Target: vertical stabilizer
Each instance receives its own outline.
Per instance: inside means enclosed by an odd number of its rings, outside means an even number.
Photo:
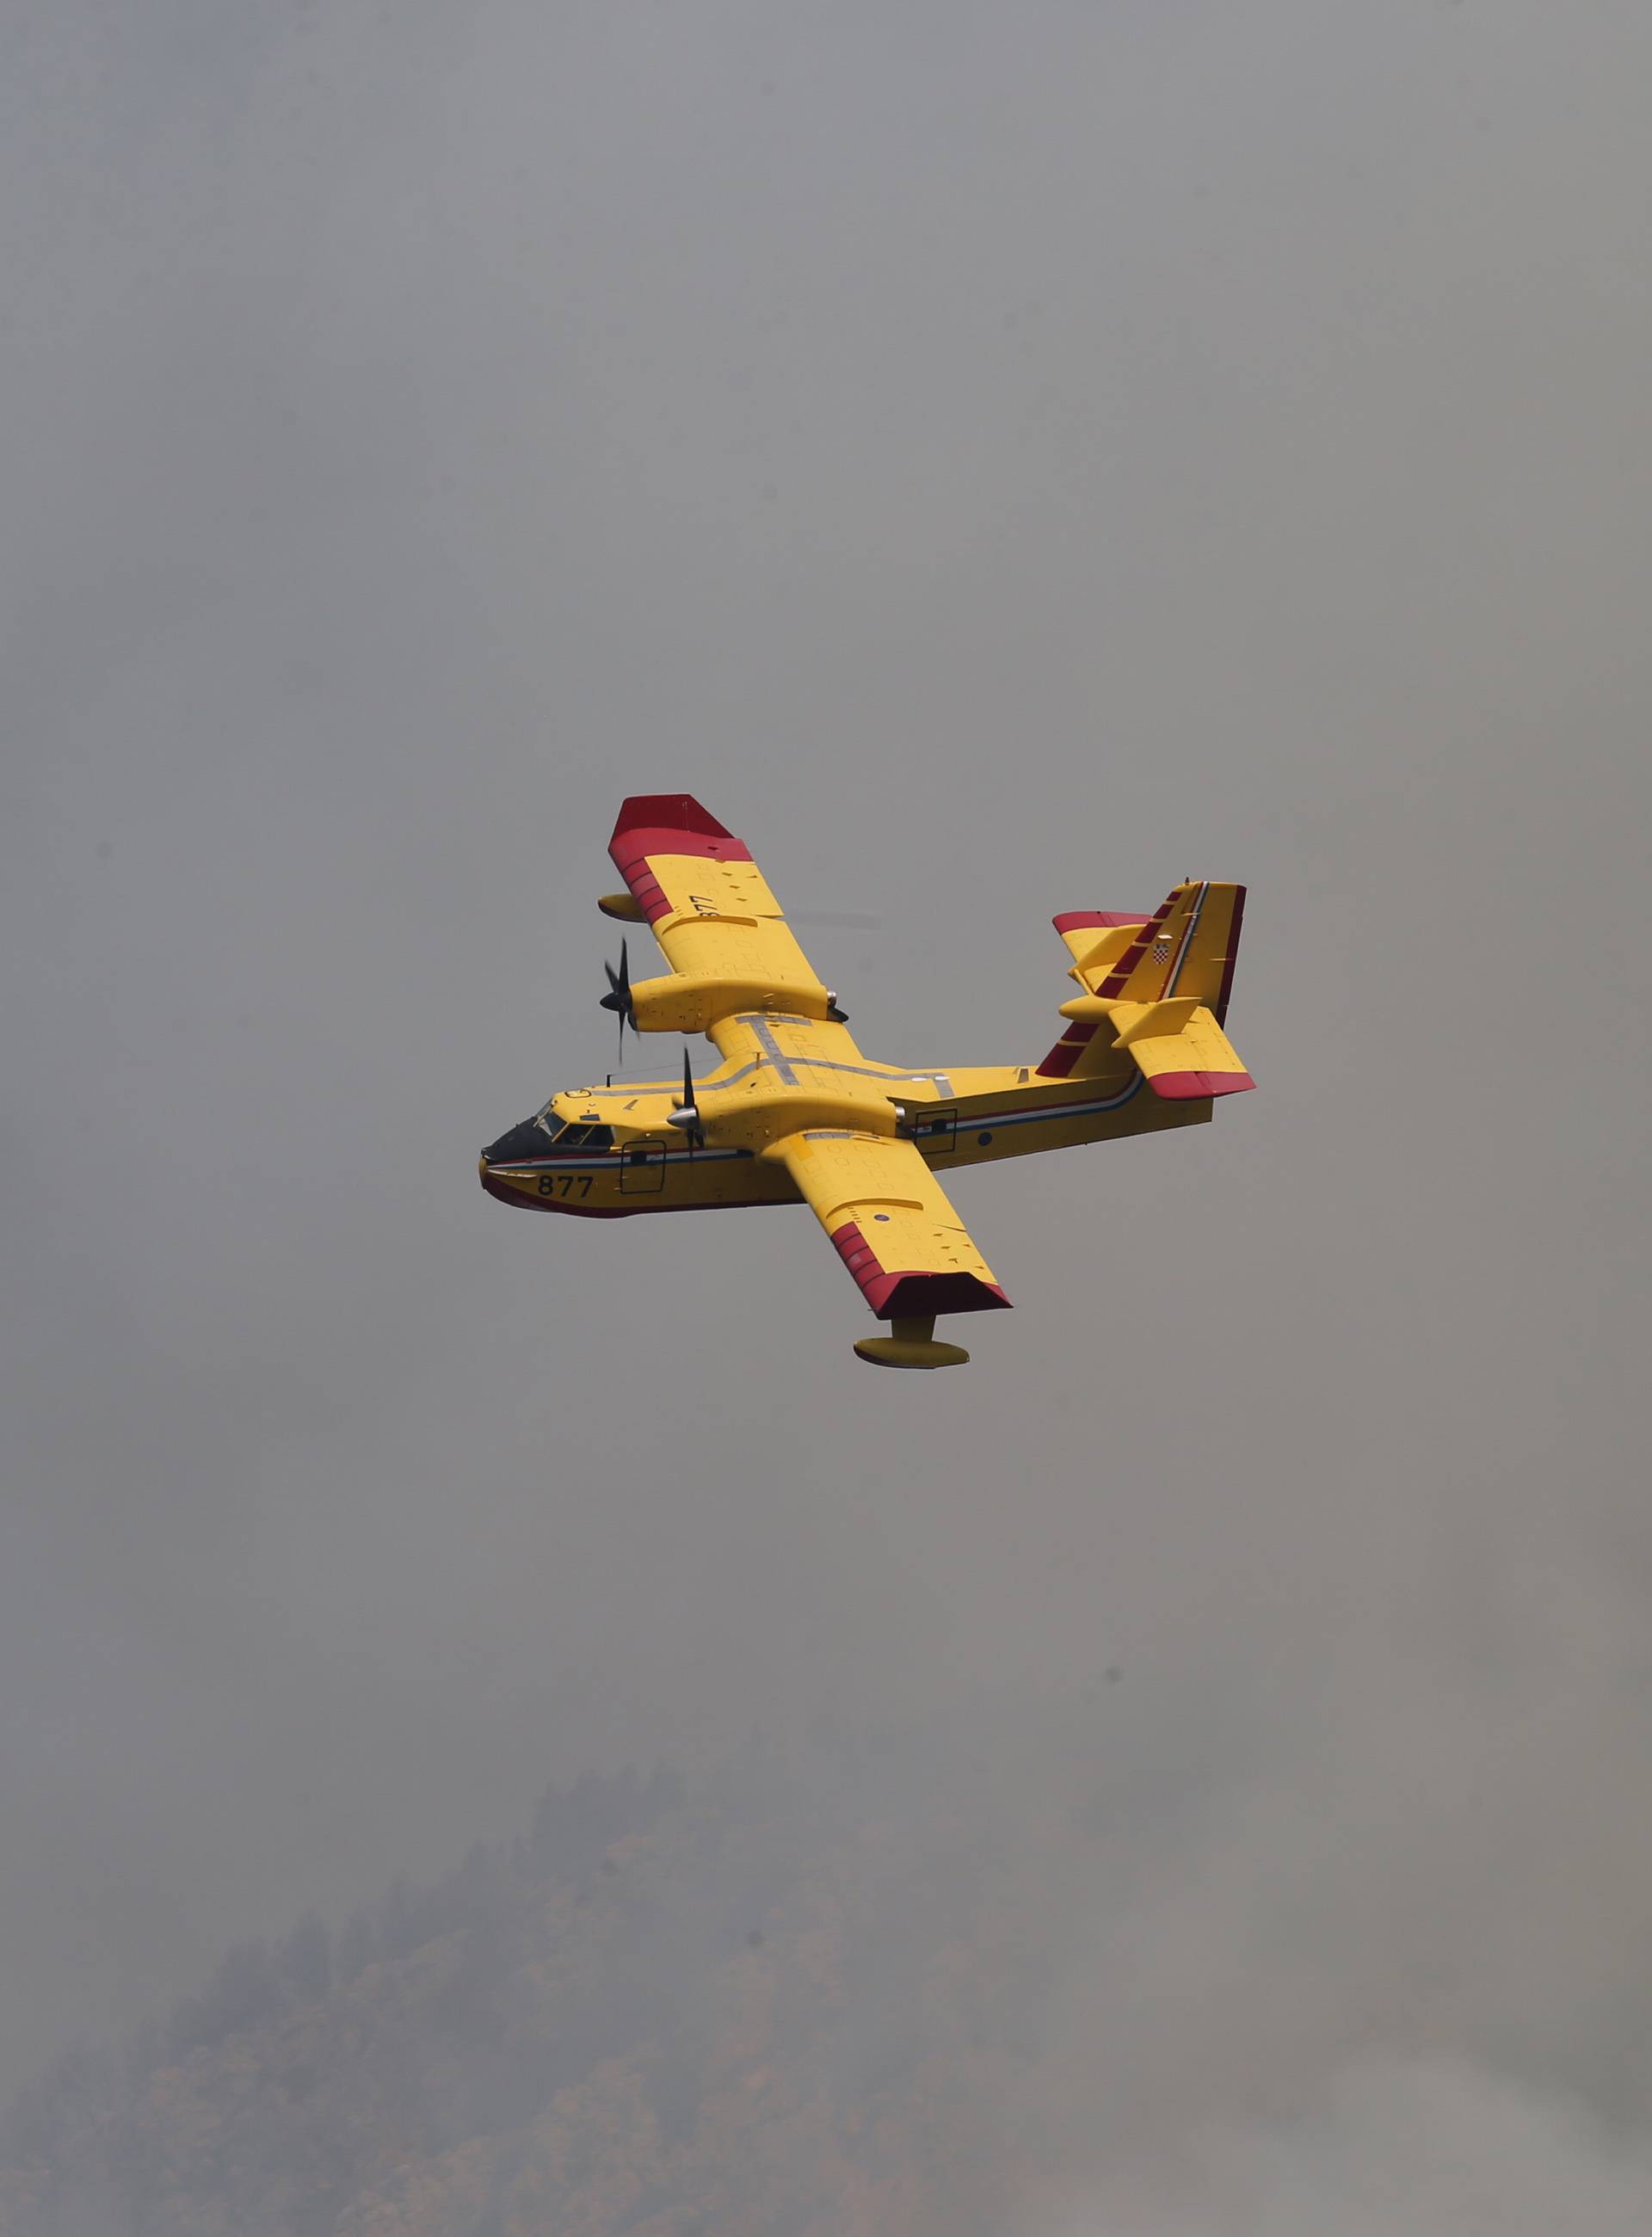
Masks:
[[[1178,886],[1148,919],[1119,913],[1077,912],[1055,918],[1055,926],[1074,959],[1070,973],[1084,993],[1061,1008],[1068,1029],[1036,1069],[1042,1077],[1088,1076],[1108,1070],[1126,1050],[1160,1095],[1171,1099],[1228,1092],[1253,1085],[1223,1033],[1242,924],[1246,889],[1242,886],[1192,880]]]

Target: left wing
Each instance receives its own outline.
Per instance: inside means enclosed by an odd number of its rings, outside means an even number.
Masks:
[[[779,905],[745,845],[690,795],[646,795],[624,802],[610,844],[610,855],[677,976],[739,990],[740,1006],[825,1017],[831,1000],[785,922]]]
[[[915,1145],[908,1139],[828,1130],[808,1130],[785,1137],[768,1153],[783,1162],[854,1276],[875,1316],[890,1320],[1009,1306],[1009,1302]]]

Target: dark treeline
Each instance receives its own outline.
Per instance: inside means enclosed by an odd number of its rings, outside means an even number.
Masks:
[[[998,2171],[1033,2056],[1023,2019],[1048,1986],[995,1922],[1023,1914],[984,1794],[975,1825],[938,1798],[975,1792],[970,1752],[938,1781],[935,1750],[811,1745],[803,1762],[758,1738],[688,1783],[669,1772],[585,1777],[544,1794],[525,1833],[471,1853],[431,1885],[400,1877],[334,1931],[312,1914],[277,1938],[237,1943],[198,1991],[117,2045],[78,2045],[18,2095],[0,2141],[0,2237],[539,2237],[575,2227],[588,2237],[761,2237],[776,2229],[877,2230],[880,2237],[969,2237],[1004,2226]]]
[[[588,1882],[616,1841],[645,1831],[683,1798],[680,1778],[663,1769],[644,1778],[629,1769],[610,1778],[588,1771],[564,1790],[550,1785],[536,1806],[531,1831],[501,1844],[475,1844],[460,1864],[426,1887],[399,1875],[376,1904],[359,1909],[336,1934],[313,1911],[278,1940],[250,1939],[228,1949],[202,1990],[137,2028],[123,2043],[77,2042],[17,2094],[0,2124],[0,2161],[11,2169],[56,2169],[117,2137],[153,2072],[277,2024],[355,1983],[372,1966],[393,1964],[447,1937],[462,1937],[463,1952],[446,1988],[440,2019],[462,2032],[507,1972],[535,1899],[547,1884]],[[11,2237],[12,2221],[0,2218],[0,2237]],[[63,2237],[86,2237],[64,2221]]]

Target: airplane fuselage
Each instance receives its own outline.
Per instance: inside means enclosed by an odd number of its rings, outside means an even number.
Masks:
[[[1084,1143],[1205,1123],[1212,1114],[1211,1099],[1161,1100],[1123,1049],[1085,1077],[1054,1077],[1026,1065],[907,1071],[866,1059],[841,1022],[765,1013],[743,1013],[719,1020],[710,1032],[721,1061],[693,1086],[701,1139],[671,1122],[682,1095],[675,1082],[607,1085],[565,1092],[483,1151],[479,1176],[487,1192],[508,1203],[577,1216],[615,1217],[656,1211],[803,1201],[785,1165],[765,1152],[797,1131],[910,1138],[935,1172]]]

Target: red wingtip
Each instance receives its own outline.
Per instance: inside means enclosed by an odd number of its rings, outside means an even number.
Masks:
[[[1247,1072],[1219,1072],[1188,1070],[1162,1072],[1151,1077],[1149,1084],[1156,1094],[1163,1099],[1176,1100],[1213,1098],[1254,1088],[1256,1084]]]
[[[999,1285],[963,1271],[943,1273],[924,1270],[885,1270],[856,1223],[848,1222],[831,1232],[830,1237],[876,1317],[887,1319],[983,1310],[1008,1309],[1011,1302]]]
[[[749,848],[690,795],[631,796],[623,802],[608,851],[632,895],[651,925],[671,913],[671,901],[647,864],[650,856],[691,856],[726,861],[751,861]]]
[[[638,828],[692,833],[704,837],[730,839],[735,836],[691,795],[630,796],[623,802],[610,845]]]
[[[651,924],[671,912],[668,899],[647,865],[649,856],[691,856],[728,861],[751,861],[747,847],[691,795],[641,795],[624,800],[608,848],[611,858]]]
[[[1058,914],[1051,921],[1059,934],[1064,934],[1070,931],[1113,928],[1127,926],[1140,926],[1149,921],[1144,912],[1075,911]]]
[[[931,1314],[942,1315],[983,1310],[1008,1309],[1011,1302],[999,1285],[963,1271],[943,1273],[924,1270],[905,1270],[882,1274],[862,1285],[868,1304],[877,1317],[892,1320]]]

